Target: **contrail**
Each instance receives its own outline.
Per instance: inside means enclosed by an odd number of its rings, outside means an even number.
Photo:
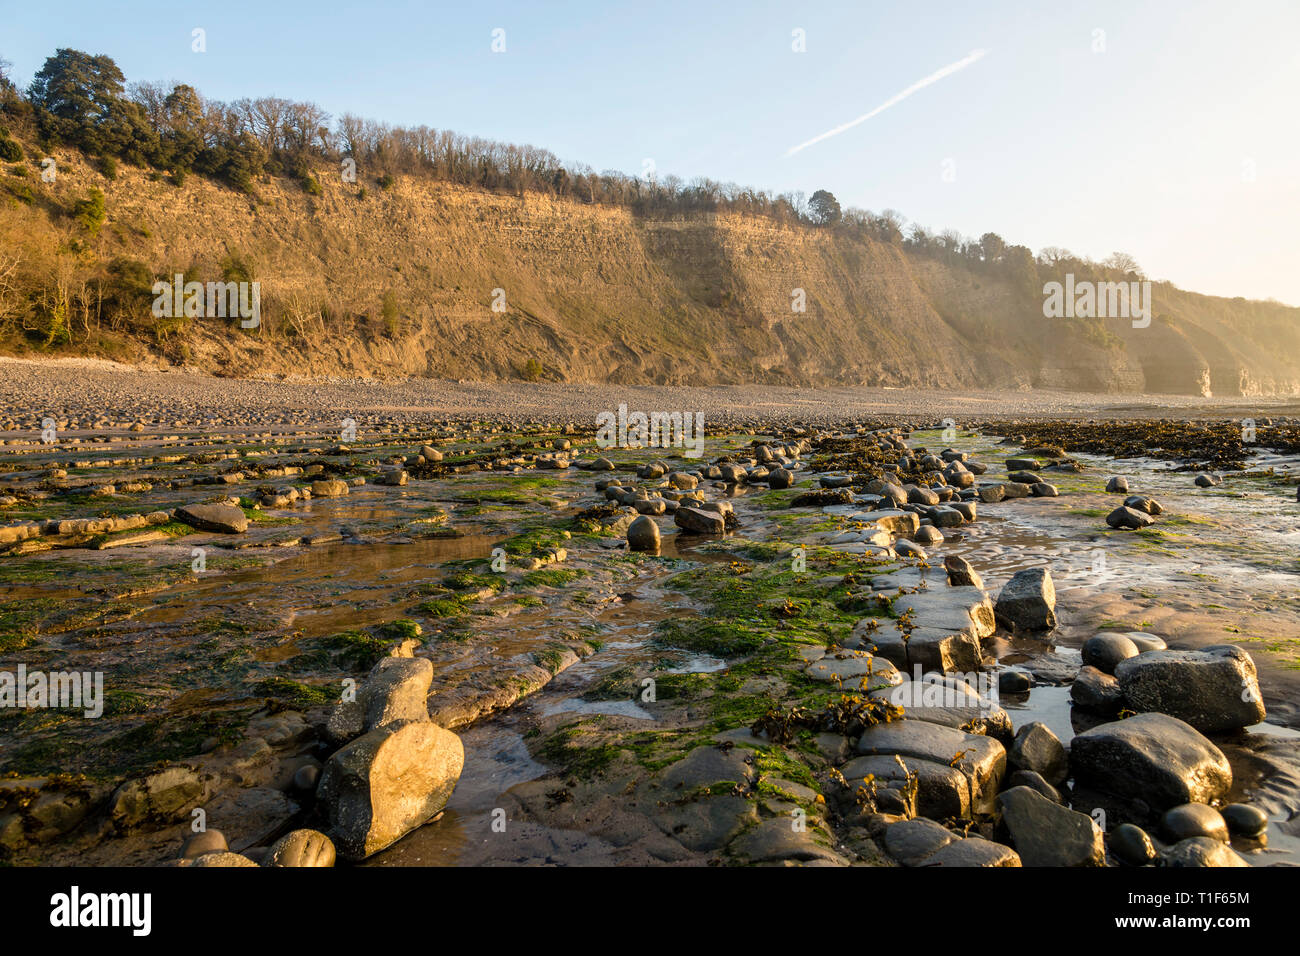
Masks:
[[[900,102],[919,90],[963,69],[981,59],[988,51],[984,49],[976,49],[962,59],[941,69],[908,87],[868,113],[834,128],[788,150],[784,156],[788,157],[812,145],[841,133],[872,118]]]

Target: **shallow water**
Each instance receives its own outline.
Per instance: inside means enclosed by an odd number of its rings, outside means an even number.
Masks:
[[[489,535],[469,535],[453,538],[429,538],[377,545],[340,542],[313,547],[275,564],[273,573],[264,568],[235,571],[189,582],[155,596],[153,607],[134,616],[139,624],[166,623],[222,615],[232,607],[255,606],[262,621],[273,620],[280,627],[293,628],[304,637],[322,635],[373,622],[375,603],[382,604],[392,593],[409,584],[430,579],[442,562],[489,556],[500,539]],[[329,603],[321,604],[321,591],[328,590]]]

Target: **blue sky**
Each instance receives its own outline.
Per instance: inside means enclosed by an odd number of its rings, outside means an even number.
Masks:
[[[1211,294],[1300,301],[1300,5],[1291,0],[1256,2],[938,3],[690,2],[446,3],[438,2],[188,3],[64,0],[57,6],[10,3],[4,12],[0,51],[24,86],[54,48],[69,46],[114,57],[129,79],[184,81],[220,100],[270,94],[313,101],[335,115],[348,111],[395,123],[420,124],[548,148],[564,160],[636,174],[649,157],[661,175],[702,176],[778,191],[831,189],[845,206],[892,208],[930,228],[977,235],[990,230],[1035,249],[1055,244],[1098,259],[1119,248],[1136,256],[1151,276]],[[856,126],[787,157],[788,149],[873,110],[912,84],[982,48],[986,55]],[[207,52],[191,51],[193,28],[206,30]],[[505,53],[490,50],[495,28],[505,30]],[[791,49],[795,29],[804,30],[806,53]]]

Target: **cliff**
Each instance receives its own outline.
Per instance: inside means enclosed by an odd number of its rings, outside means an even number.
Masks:
[[[390,188],[342,182],[335,170],[321,169],[318,196],[287,179],[261,179],[252,198],[195,175],[178,184],[123,163],[112,180],[77,151],[57,150],[58,180],[42,183],[37,151],[28,143],[25,161],[5,166],[0,264],[17,262],[0,305],[0,348],[9,354],[83,354],[154,365],[182,365],[227,375],[330,375],[500,380],[527,375],[555,381],[676,384],[753,383],[983,387],[1039,387],[1225,395],[1300,392],[1300,310],[1270,303],[1208,297],[1156,282],[1151,327],[1135,330],[1128,320],[1076,322],[1044,318],[1041,281],[1013,280],[993,270],[947,262],[841,230],[783,225],[762,217],[704,214],[668,219],[642,218],[626,208],[488,192],[420,178],[400,178]],[[262,324],[247,332],[227,318],[154,319],[149,297],[119,289],[123,263],[152,278],[222,279],[237,271],[261,283]],[[71,213],[93,187],[104,191],[106,219],[93,235]]]

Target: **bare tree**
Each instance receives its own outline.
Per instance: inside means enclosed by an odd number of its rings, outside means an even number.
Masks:
[[[255,100],[241,100],[236,104],[244,113],[249,127],[264,149],[269,152],[283,146],[284,127],[292,104],[288,100],[272,97],[262,97]]]
[[[1102,265],[1110,269],[1114,269],[1126,274],[1132,273],[1141,276],[1145,275],[1135,257],[1123,252],[1115,251],[1103,261]]]
[[[130,99],[142,108],[151,127],[156,133],[166,130],[167,110],[165,103],[169,90],[164,84],[155,82],[135,82],[129,87],[128,92]]]
[[[22,261],[21,255],[16,251],[0,251],[0,328],[7,332],[15,316],[22,297],[15,278]]]

